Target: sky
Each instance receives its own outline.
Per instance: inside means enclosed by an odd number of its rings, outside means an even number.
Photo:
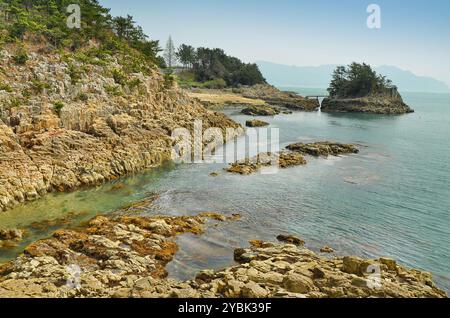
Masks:
[[[315,66],[329,64],[347,64],[353,62],[365,62],[374,66],[391,65],[411,71],[417,75],[434,77],[445,82],[450,88],[450,1],[446,0],[289,0],[111,0],[100,0],[101,4],[110,9],[113,16],[130,14],[152,39],[160,40],[163,47],[170,34],[177,46],[184,43],[199,47],[218,47],[224,49],[227,54],[235,56],[246,62],[266,61],[289,65],[306,66]],[[367,22],[369,15],[366,8],[371,4],[377,4],[381,10],[381,29],[368,29]]]

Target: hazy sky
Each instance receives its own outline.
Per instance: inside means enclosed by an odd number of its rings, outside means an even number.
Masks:
[[[450,86],[450,0],[310,0],[137,0],[99,0],[103,5],[110,8],[113,15],[122,15],[131,14],[151,38],[160,40],[163,46],[171,34],[176,45],[186,43],[194,46],[217,47],[223,48],[228,54],[236,56],[247,62],[262,60],[284,64],[306,66],[329,64],[346,64],[353,61],[366,62],[375,66],[382,65],[394,65],[421,75],[431,76],[444,81]],[[369,29],[366,22],[369,15],[366,11],[368,4],[378,4],[381,8],[381,29]]]

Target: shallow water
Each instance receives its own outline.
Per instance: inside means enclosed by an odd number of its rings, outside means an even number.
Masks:
[[[232,175],[223,173],[224,164],[168,165],[159,169],[129,177],[92,189],[84,189],[70,194],[52,194],[39,201],[31,203],[0,215],[0,226],[26,228],[28,233],[22,245],[11,249],[0,249],[0,262],[15,257],[30,241],[47,236],[57,228],[79,224],[97,214],[106,213],[146,197],[149,193],[158,192],[162,196],[144,214],[192,215],[205,211],[215,211],[227,214],[238,213],[243,216],[240,222],[226,223],[210,228],[204,236],[183,235],[177,239],[181,250],[168,268],[172,276],[183,279],[192,277],[199,269],[224,267],[233,263],[232,249],[244,245],[251,239],[264,239],[273,240],[276,235],[283,233],[295,234],[305,239],[308,247],[317,250],[326,245],[332,246],[339,255],[353,254],[365,257],[389,256],[399,260],[404,265],[431,271],[440,286],[450,292],[450,148],[448,140],[450,136],[450,95],[426,94],[404,94],[405,99],[417,113],[394,117],[358,114],[297,113],[262,119],[271,123],[271,127],[279,128],[282,147],[292,142],[329,140],[360,144],[361,154],[337,158],[323,159],[307,158],[308,166],[281,170],[277,174],[244,176]],[[235,110],[227,110],[227,114],[244,123],[248,116],[242,116]],[[42,221],[60,219],[68,215],[70,219],[57,221],[46,230]],[[126,186],[116,190],[114,184],[122,183]],[[210,177],[210,172],[221,172],[218,177]],[[306,91],[302,94],[316,94],[318,90]]]

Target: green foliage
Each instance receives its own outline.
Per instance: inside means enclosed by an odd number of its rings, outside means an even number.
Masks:
[[[136,79],[133,79],[127,82],[127,86],[132,90],[138,88],[142,83],[142,81],[138,78],[134,78]]]
[[[81,80],[82,76],[82,72],[77,67],[72,64],[69,64],[68,69],[67,71],[69,76],[70,76],[72,85],[75,85]]]
[[[260,71],[256,64],[246,64],[237,58],[226,55],[222,49],[217,49],[199,48],[196,50],[190,46],[186,45],[181,45],[178,51],[177,55],[182,63],[186,66],[190,66],[195,77],[195,81],[202,83],[218,80],[215,84],[221,84],[220,79],[226,81],[226,86],[235,87],[242,85],[246,85],[250,86],[258,84],[264,84],[266,81]]]
[[[169,89],[173,88],[175,81],[175,77],[170,73],[168,73],[164,75],[164,89]]]
[[[54,111],[59,115],[57,116],[60,116],[62,108],[63,109],[65,105],[62,101],[58,101],[54,103],[53,107]]]
[[[126,85],[127,81],[127,75],[122,71],[124,70],[118,69],[113,69],[112,72],[112,76],[116,84],[122,85]]]
[[[25,65],[29,58],[26,52],[22,47],[21,49],[19,49],[17,53],[13,56],[13,60],[16,64],[21,65]]]
[[[22,102],[19,98],[12,98],[10,101],[10,108],[16,108],[21,106]]]
[[[333,97],[340,98],[350,98],[363,97],[371,95],[382,94],[387,92],[391,92],[397,89],[392,83],[392,81],[381,75],[378,75],[369,65],[365,64],[353,63],[347,67],[343,66],[338,66],[332,76],[332,80],[328,89],[329,94]]]
[[[87,102],[89,100],[89,96],[85,93],[79,93],[76,98],[76,100],[84,102]]]
[[[141,59],[150,64],[156,64],[161,62],[157,55],[160,51],[159,42],[150,40],[144,33],[141,27],[136,25],[131,16],[114,18],[109,14],[109,10],[101,6],[97,0],[0,0],[4,14],[0,14],[0,28],[6,32],[1,32],[0,40],[13,41],[23,41],[25,37],[40,40],[44,37],[55,49],[63,48],[75,51],[88,45],[89,41],[93,40],[101,45],[101,50],[110,54],[129,52],[134,50],[141,55]],[[67,20],[69,16],[67,9],[70,4],[79,4],[81,11],[81,29],[72,29],[67,26]],[[98,62],[94,58],[89,61]]]
[[[43,93],[45,89],[50,89],[51,87],[48,83],[41,81],[38,79],[33,79],[31,82],[31,87],[33,92],[37,94],[39,94]]]
[[[7,92],[10,93],[13,91],[11,86],[7,84],[0,82],[0,91],[2,91],[2,90]]]
[[[220,78],[221,79],[216,79],[209,81],[205,82],[203,86],[206,88],[211,89],[222,89],[227,87],[227,84],[225,80]]]
[[[196,60],[196,52],[195,48],[189,45],[182,44],[176,53],[176,55],[178,59],[185,67],[192,68]]]
[[[122,96],[123,94],[123,92],[120,86],[108,85],[107,85],[104,87],[106,92],[110,95],[115,96]]]

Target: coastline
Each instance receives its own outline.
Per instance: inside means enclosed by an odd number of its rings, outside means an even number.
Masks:
[[[325,257],[332,250],[328,246],[320,256],[305,248],[302,240],[293,236],[279,236],[280,243],[265,242],[256,240],[250,242],[250,248],[239,248],[234,251],[235,265],[219,271],[201,270],[194,279],[183,282],[167,278],[165,267],[172,259],[178,248],[173,238],[186,232],[201,236],[207,226],[219,226],[223,222],[239,222],[240,215],[225,216],[209,212],[190,217],[167,217],[163,216],[147,217],[125,216],[108,217],[98,216],[78,230],[58,230],[51,238],[35,242],[26,248],[23,255],[8,263],[0,265],[0,298],[26,298],[30,297],[51,298],[109,297],[118,298],[270,298],[324,298],[347,297],[352,298],[375,297],[432,297],[443,298],[447,296],[445,292],[436,288],[429,273],[404,268],[391,259],[365,260],[355,257]],[[380,268],[380,276],[373,275],[371,268]]]
[[[134,172],[153,168],[171,159],[172,143],[171,134],[174,129],[183,128],[191,130],[195,120],[203,120],[203,129],[218,127],[224,132],[228,128],[239,128],[237,124],[222,114],[206,109],[196,101],[191,99],[175,85],[168,87],[163,75],[154,68],[148,70],[149,74],[138,73],[129,75],[122,74],[121,68],[126,61],[111,55],[101,64],[56,54],[42,54],[32,53],[25,66],[16,66],[10,62],[13,56],[6,48],[0,53],[0,66],[4,69],[12,88],[0,95],[0,101],[23,98],[24,87],[36,85],[24,79],[36,77],[42,82],[52,83],[53,90],[33,97],[33,108],[26,104],[3,111],[0,126],[0,212],[24,202],[36,200],[47,193],[72,191],[83,186],[94,186]],[[85,73],[77,75],[77,82],[71,77],[70,64],[85,69]],[[118,84],[114,78],[121,74],[123,84]],[[61,105],[62,109],[56,112],[55,105]]]

